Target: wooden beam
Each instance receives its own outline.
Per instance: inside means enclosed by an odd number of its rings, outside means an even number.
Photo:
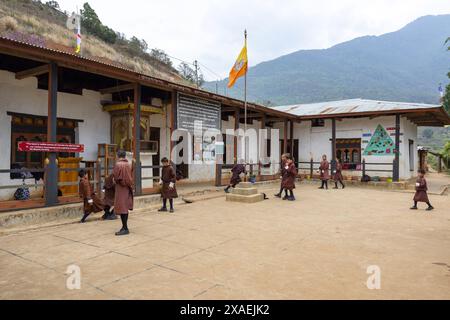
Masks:
[[[108,94],[113,93],[125,91],[134,90],[134,84],[126,84],[122,85],[119,85],[112,87],[101,89],[99,91],[102,95],[104,94]]]
[[[135,161],[134,172],[135,194],[140,196],[142,193],[142,178],[140,152],[140,127],[141,119],[140,121],[141,109],[141,85],[138,83],[134,83],[134,99],[133,120],[134,118],[133,127],[133,157]]]
[[[49,72],[49,64],[45,64],[37,67],[25,70],[18,72],[14,75],[17,80],[21,80],[29,77],[38,76]]]
[[[58,67],[56,63],[51,63],[49,68],[48,91],[47,136],[47,142],[57,142],[57,101],[58,79]],[[44,182],[45,186],[44,192],[45,206],[51,206],[58,204],[58,178],[57,155],[54,151],[48,154],[48,160],[45,169]]]

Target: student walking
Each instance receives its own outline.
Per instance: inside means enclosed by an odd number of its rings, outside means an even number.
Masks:
[[[282,183],[282,187],[285,191],[286,195],[289,191],[289,195],[283,197],[283,201],[284,200],[294,201],[295,199],[293,191],[294,188],[295,190],[295,179],[297,176],[297,170],[293,160],[292,156],[288,155],[287,154],[283,173]]]
[[[115,190],[114,207],[115,214],[120,215],[122,223],[122,227],[119,232],[114,233],[118,236],[126,235],[130,233],[127,224],[128,220],[129,210],[133,210],[134,201],[133,192],[134,183],[133,180],[133,174],[131,165],[126,158],[126,152],[122,150],[117,152],[118,159],[113,169],[113,177],[115,186]]]
[[[79,195],[83,200],[84,204],[83,208],[84,214],[80,222],[84,224],[88,216],[92,213],[96,213],[102,211],[104,208],[102,200],[96,196],[95,192],[93,192],[86,172],[83,168],[79,172],[80,181],[79,182]]]
[[[283,184],[282,181],[286,164],[287,157],[291,155],[289,153],[285,153],[281,155],[280,170],[279,169],[280,176],[280,188],[279,193],[278,193],[273,196],[280,198],[282,197],[283,188]],[[288,197],[287,190],[285,190],[285,198],[287,198]]]
[[[431,204],[428,197],[427,192],[427,183],[425,177],[425,170],[421,169],[418,172],[418,177],[416,181],[416,192],[413,199],[414,203],[414,205],[409,209],[416,210],[417,210],[417,203],[420,202],[425,202],[428,206],[426,210],[429,211],[433,210],[434,208]]]
[[[342,189],[346,188],[343,182],[342,167],[342,165],[339,159],[336,159],[336,167],[333,173],[333,180],[335,184],[335,185],[334,189],[338,189],[338,182],[342,185]]]
[[[324,189],[324,186],[327,190],[328,188],[328,180],[330,179],[329,170],[329,163],[327,160],[327,156],[323,154],[319,169],[321,182],[321,187],[318,188],[320,189]]]
[[[170,208],[170,212],[173,213],[174,211],[173,199],[178,197],[178,196],[175,184],[176,182],[176,173],[173,167],[170,163],[168,159],[164,157],[161,161],[162,165],[162,170],[160,183],[161,185],[161,194],[163,205],[158,211],[161,212],[167,212],[167,200],[169,200]]]

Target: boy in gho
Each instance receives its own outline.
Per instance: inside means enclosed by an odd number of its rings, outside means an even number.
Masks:
[[[416,192],[413,199],[414,203],[414,205],[409,209],[416,210],[417,210],[417,203],[420,202],[425,202],[428,206],[426,210],[429,211],[433,210],[434,208],[431,204],[428,198],[427,191],[427,184],[426,180],[424,176],[425,174],[425,170],[421,169],[418,172],[418,177],[416,181],[416,185],[415,186]]]

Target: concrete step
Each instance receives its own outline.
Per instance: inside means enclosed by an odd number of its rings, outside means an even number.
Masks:
[[[226,195],[226,201],[240,202],[243,203],[252,203],[259,202],[264,200],[264,198],[263,194],[259,194],[259,193],[251,195],[242,195],[229,193],[229,194]]]
[[[237,195],[243,195],[245,196],[257,194],[258,192],[257,188],[254,187],[250,188],[243,188],[237,187],[233,189],[231,193]]]

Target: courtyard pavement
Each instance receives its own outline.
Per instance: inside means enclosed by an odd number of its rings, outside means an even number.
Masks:
[[[436,210],[429,214],[423,205],[416,211],[410,211],[412,194],[368,189],[348,188],[341,190],[318,190],[316,186],[299,184],[296,190],[297,201],[291,202],[273,198],[276,185],[261,186],[271,199],[259,203],[242,205],[225,201],[224,197],[177,206],[174,214],[145,211],[130,215],[129,226],[132,234],[118,238],[114,234],[120,227],[120,221],[94,221],[83,224],[71,224],[8,235],[0,237],[0,299],[450,299],[450,196],[429,196]],[[66,272],[69,265],[79,266],[81,273],[81,289],[69,290],[66,286],[67,278]],[[380,289],[367,289],[368,266],[376,266],[380,271]]]

